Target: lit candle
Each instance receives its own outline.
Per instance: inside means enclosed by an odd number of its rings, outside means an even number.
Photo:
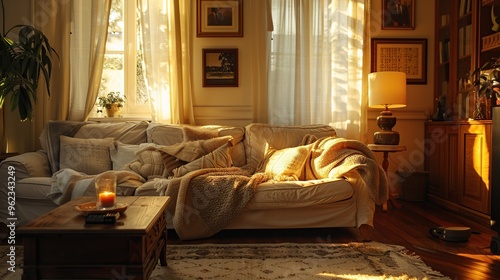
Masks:
[[[100,193],[99,194],[99,200],[100,206],[104,208],[113,207],[115,203],[115,193],[107,191],[105,191]]]

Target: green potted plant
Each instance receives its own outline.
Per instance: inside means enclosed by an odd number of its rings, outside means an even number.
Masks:
[[[482,99],[491,100],[494,96],[498,100],[500,100],[500,58],[494,58],[479,67],[473,70],[469,76],[471,87],[468,94],[475,93],[475,104],[474,119],[479,120],[486,118],[485,113],[482,109]]]
[[[13,112],[18,107],[20,119],[23,121],[32,119],[34,105],[37,100],[37,89],[40,76],[44,77],[49,97],[50,91],[49,82],[52,70],[52,64],[51,60],[54,53],[57,57],[56,51],[51,47],[47,38],[40,30],[28,25],[17,25],[5,32],[5,14],[4,1],[2,0],[3,29],[0,35],[0,105],[1,109],[10,95],[10,108]],[[16,40],[9,38],[11,32],[18,30]]]
[[[107,109],[106,110],[108,118],[109,117],[116,117],[121,115],[121,110],[124,105],[126,97],[122,94],[120,92],[116,91],[117,92],[109,92],[107,95],[98,97],[98,107]]]

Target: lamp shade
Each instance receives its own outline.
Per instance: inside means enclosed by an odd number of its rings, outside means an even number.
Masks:
[[[368,74],[368,85],[369,107],[374,108],[401,108],[406,107],[406,73],[402,72],[396,72],[388,71],[386,72],[376,72]]]

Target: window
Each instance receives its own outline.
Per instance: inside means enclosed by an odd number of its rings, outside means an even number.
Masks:
[[[128,117],[139,116],[150,116],[149,101],[148,95],[146,89],[143,67],[142,54],[140,44],[140,28],[138,14],[136,8],[136,1],[117,0],[113,0],[109,20],[108,34],[101,83],[99,91],[99,96],[105,95],[110,92],[114,91],[118,91],[125,94],[126,100],[124,107],[122,110],[123,115]]]

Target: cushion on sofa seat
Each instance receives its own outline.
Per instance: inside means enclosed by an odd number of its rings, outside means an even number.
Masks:
[[[301,176],[304,165],[309,155],[312,145],[302,145],[300,146],[287,148],[279,150],[270,147],[267,149],[265,157],[258,168],[257,172],[264,172],[274,180],[277,181],[297,181]]]
[[[275,126],[267,124],[253,123],[245,127],[245,140],[244,138],[247,165],[252,168],[257,168],[264,158],[267,145],[279,150],[281,149],[298,146],[302,144],[305,137],[315,136],[319,138],[327,136],[337,136],[334,128],[328,125],[315,125],[293,126]]]
[[[60,136],[60,169],[69,168],[79,172],[82,172],[89,175],[95,175],[112,169],[112,164],[110,156],[110,150],[112,147],[114,142],[112,138],[98,139],[84,139],[64,136]]]
[[[16,198],[20,199],[41,200],[47,200],[47,194],[51,191],[52,177],[31,177],[25,178],[20,180],[16,182]]]
[[[299,181],[291,181],[273,182],[269,181],[258,185],[253,197],[245,208],[258,209],[294,208],[305,207],[315,205],[332,203],[345,200],[351,198],[354,194],[354,189],[345,179],[323,179],[319,180]]]

